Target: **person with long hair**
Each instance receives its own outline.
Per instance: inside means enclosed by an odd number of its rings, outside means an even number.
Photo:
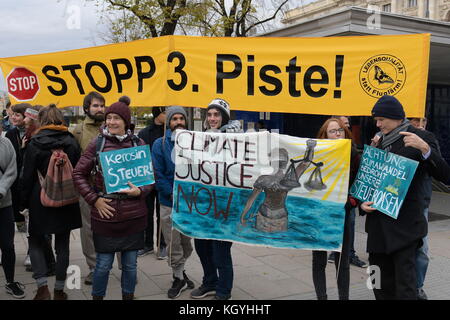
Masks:
[[[33,277],[36,281],[38,289],[33,300],[50,300],[51,296],[47,283],[48,268],[45,257],[46,246],[46,235],[55,235],[56,260],[56,280],[54,290],[54,300],[67,300],[68,296],[64,291],[67,269],[69,265],[70,231],[81,227],[80,211],[78,202],[60,207],[47,207],[42,204],[40,195],[41,191],[41,184],[39,180],[40,173],[44,178],[47,174],[47,169],[54,149],[62,149],[67,155],[71,164],[75,166],[80,156],[80,147],[73,136],[65,125],[62,113],[56,106],[52,104],[41,109],[38,115],[39,127],[28,143],[24,156],[24,164],[21,179],[21,209],[29,209],[29,248],[31,261],[33,269]]]
[[[340,300],[349,300],[349,284],[350,280],[349,261],[349,247],[350,225],[349,221],[350,211],[352,207],[356,206],[356,203],[352,203],[349,198],[345,205],[345,215],[343,235],[342,252],[335,252],[335,264],[337,276],[338,294]],[[326,279],[325,271],[327,263],[327,251],[313,251],[312,256],[312,262],[313,280],[318,301],[319,300],[327,300]],[[340,119],[332,118],[326,120],[320,129],[317,136],[318,139],[352,139],[351,133],[345,125]],[[360,158],[355,146],[352,143],[350,166],[350,175],[349,188],[357,174]]]

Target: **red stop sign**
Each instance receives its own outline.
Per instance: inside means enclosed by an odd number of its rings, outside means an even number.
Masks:
[[[32,100],[36,95],[39,90],[39,85],[37,75],[24,67],[15,67],[6,78],[8,90],[9,94],[19,101]]]

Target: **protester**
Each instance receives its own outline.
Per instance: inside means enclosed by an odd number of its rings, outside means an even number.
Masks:
[[[377,300],[410,299],[417,300],[416,250],[422,245],[422,238],[427,235],[427,222],[424,215],[427,173],[440,180],[447,181],[450,177],[450,168],[444,159],[440,156],[436,142],[428,132],[414,127],[405,118],[405,113],[402,105],[395,97],[386,95],[380,98],[375,104],[372,110],[372,114],[382,134],[377,147],[384,150],[419,162],[419,163],[404,200],[397,219],[392,218],[371,207],[374,202],[365,202],[361,203],[361,209],[367,212],[366,223],[366,231],[368,235],[367,246],[370,266],[378,266],[380,273],[379,277],[380,281],[379,286],[374,286],[374,295]]]
[[[93,91],[85,96],[83,102],[83,110],[85,114],[85,118],[81,124],[76,125],[72,132],[80,146],[83,154],[90,142],[97,137],[104,122],[105,112],[105,98],[100,93]],[[81,244],[84,257],[89,268],[89,273],[86,277],[84,283],[87,285],[92,285],[92,280],[96,262],[96,255],[94,245],[93,236],[91,228],[91,209],[88,203],[84,199],[83,197],[80,197],[80,208],[82,220],[82,227],[80,231]]]
[[[429,300],[423,288],[425,278],[429,263],[428,248],[429,250],[428,241],[428,235],[422,238],[423,245],[417,249],[416,254],[416,264],[417,286],[417,295],[419,300]],[[425,175],[424,183],[425,193],[425,202],[424,215],[428,223],[428,212],[432,194],[432,179],[428,172]],[[410,121],[411,125],[421,130],[426,130],[427,118],[412,118]],[[439,152],[440,152],[439,145],[434,135],[430,131],[429,133],[434,139]]]
[[[351,209],[356,206],[356,200],[349,198],[345,205],[345,215],[343,229],[343,239],[341,252],[335,252],[334,257],[334,261],[336,270],[339,300],[349,300],[349,294],[350,273],[349,266],[349,254],[351,234],[351,224]],[[327,300],[326,274],[325,272],[327,261],[327,255],[326,251],[313,251],[312,256],[312,266],[313,280],[317,298],[319,300]],[[351,134],[347,127],[340,119],[330,118],[321,126],[317,138],[320,139],[352,139]],[[349,189],[356,176],[359,165],[360,157],[354,145],[352,145],[350,163]]]
[[[167,109],[166,114],[166,130],[164,136],[156,140],[153,145],[152,152],[152,159],[160,204],[160,212],[162,233],[169,248],[168,257],[168,264],[172,268],[173,278],[172,286],[168,291],[168,297],[172,299],[178,298],[182,291],[188,288],[193,289],[195,284],[187,277],[184,269],[186,261],[190,256],[193,250],[191,243],[191,238],[184,235],[177,230],[172,228],[172,220],[171,215],[173,199],[173,191],[175,164],[172,160],[172,154],[174,146],[175,130],[187,128],[187,117],[186,112],[182,107],[176,106],[172,106]]]
[[[48,270],[45,259],[45,235],[55,234],[56,262],[56,280],[54,290],[54,300],[67,300],[68,296],[64,291],[67,268],[69,264],[70,244],[70,231],[81,227],[81,220],[78,202],[60,207],[45,207],[41,202],[41,186],[38,175],[46,176],[53,149],[62,149],[67,155],[73,167],[80,157],[80,149],[74,138],[65,125],[63,116],[57,106],[53,104],[39,110],[39,128],[37,133],[31,137],[24,156],[24,164],[21,184],[22,188],[21,193],[22,208],[29,210],[29,248],[33,272],[33,277],[36,281],[38,288],[34,300],[48,300],[52,298],[48,289],[47,280]]]
[[[103,300],[106,294],[109,275],[114,259],[115,252],[120,252],[122,259],[122,277],[121,284],[123,300],[133,300],[135,291],[137,270],[137,252],[144,247],[144,232],[147,221],[147,211],[145,203],[145,198],[148,192],[152,190],[153,185],[138,187],[129,182],[130,189],[115,193],[107,194],[104,185],[105,173],[101,170],[97,153],[133,147],[137,145],[144,145],[143,141],[134,136],[133,131],[134,127],[131,123],[131,112],[128,106],[122,102],[116,102],[106,109],[105,116],[105,127],[98,138],[90,142],[74,170],[74,181],[80,193],[91,208],[91,224],[96,255],[96,264],[93,276],[92,293],[93,300]],[[104,145],[101,150],[97,150],[97,139],[104,139]]]
[[[14,127],[14,126],[11,121],[12,112],[11,107],[11,103],[12,102],[8,101],[5,107],[5,108],[2,121],[2,128],[3,130],[2,135],[6,133],[6,132]]]
[[[25,286],[15,280],[15,265],[16,257],[14,243],[14,237],[15,233],[14,226],[14,216],[12,207],[11,192],[11,187],[16,179],[17,173],[17,165],[15,159],[16,156],[10,140],[0,135],[0,246],[2,262],[2,266],[6,280],[5,288],[7,293],[12,295],[15,299],[20,299],[25,297]],[[1,133],[2,128],[0,128]]]
[[[24,115],[25,130],[25,134],[22,140],[21,154],[25,154],[27,146],[30,141],[32,136],[36,133],[39,127],[39,123],[38,118],[39,110],[44,106],[36,105],[26,109]],[[44,247],[45,258],[47,266],[47,277],[54,276],[56,271],[56,262],[52,246],[52,235],[44,235],[42,241]],[[25,268],[26,266],[26,271],[31,272],[33,271],[30,257],[28,252],[24,262]],[[28,209],[20,212],[25,218],[25,225],[28,225],[29,215]],[[23,186],[19,185],[19,189],[22,190]],[[24,180],[19,179],[19,183],[22,181]],[[25,166],[28,164],[24,163],[23,165]],[[22,168],[21,172],[24,170]]]
[[[145,247],[137,253],[139,257],[154,252],[154,213],[156,208],[157,222],[157,250],[158,248],[157,257],[159,259],[163,259],[167,258],[167,252],[165,240],[161,230],[160,221],[160,203],[158,197],[158,193],[155,187],[147,197],[146,200],[148,211],[148,223],[147,228],[145,231]],[[156,140],[164,135],[164,130],[166,115],[164,107],[153,107],[152,110],[153,118],[153,122],[138,133],[138,135],[150,148],[152,150],[153,145]]]
[[[350,264],[354,265],[361,268],[367,268],[367,263],[361,260],[356,253],[354,246],[355,234],[355,225],[356,207],[352,207],[350,210],[350,214],[349,216],[350,220],[349,225],[350,223],[349,244],[350,248],[349,254]],[[334,116],[331,118],[336,118],[342,121],[346,128],[351,132],[350,117],[344,116]],[[335,262],[335,256],[333,252],[328,256],[328,262],[333,263]],[[357,152],[356,145],[352,140],[352,152]]]
[[[232,242],[216,240],[194,239],[195,249],[200,259],[203,270],[203,277],[201,286],[191,292],[191,297],[195,299],[200,299],[213,294],[215,300],[227,300],[231,299],[231,293],[233,285],[233,266],[231,252]],[[241,132],[240,121],[230,121],[230,106],[224,99],[213,99],[207,107],[207,112],[204,124],[205,131],[226,132]]]
[[[417,118],[412,118],[409,120],[412,126],[413,125],[415,127],[419,129],[425,130],[426,129],[427,121],[427,117],[419,118],[415,117]]]
[[[12,114],[11,115],[10,120],[14,127],[7,131],[6,136],[11,142],[14,148],[16,154],[17,172],[17,177],[11,189],[12,197],[12,203],[17,230],[20,232],[25,233],[27,232],[27,227],[25,223],[25,219],[23,215],[21,215],[19,209],[21,201],[20,197],[19,178],[21,174],[21,170],[23,165],[23,154],[21,151],[22,141],[25,135],[25,121],[24,123],[25,116],[24,114],[26,109],[31,107],[31,105],[27,103],[22,103],[20,104],[16,104],[11,107]]]

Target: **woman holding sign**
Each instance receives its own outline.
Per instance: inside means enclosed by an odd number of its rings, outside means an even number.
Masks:
[[[137,254],[139,250],[144,248],[144,233],[147,223],[147,210],[145,201],[146,195],[152,189],[153,185],[138,187],[129,182],[129,189],[109,194],[106,193],[104,184],[105,178],[104,173],[101,169],[98,154],[102,152],[134,147],[137,139],[137,145],[145,145],[144,141],[134,136],[132,132],[131,115],[129,107],[124,102],[116,102],[106,109],[105,115],[106,119],[104,129],[100,135],[91,141],[74,170],[74,181],[80,193],[91,207],[91,223],[96,254],[96,265],[93,277],[92,295],[94,300],[103,300],[106,292],[109,275],[114,259],[115,252],[121,252],[122,262],[122,275],[121,280],[123,300],[130,300],[134,299],[137,269]]]
[[[349,265],[349,244],[350,226],[349,222],[350,209],[357,204],[352,202],[349,199],[345,205],[345,217],[343,235],[342,252],[335,252],[335,265],[337,273],[338,294],[340,300],[349,300],[349,282],[350,278]],[[313,271],[313,280],[318,300],[327,300],[326,285],[326,277],[325,270],[327,263],[327,251],[313,251],[313,259],[312,263]],[[352,137],[350,132],[343,122],[339,119],[335,118],[329,118],[322,126],[319,131],[317,139],[351,139]],[[351,186],[358,170],[360,158],[356,148],[352,145],[350,164],[350,176],[349,187]]]

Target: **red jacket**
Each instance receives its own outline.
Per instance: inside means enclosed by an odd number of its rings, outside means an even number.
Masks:
[[[98,171],[92,179],[91,172],[95,163],[95,159],[97,136],[89,144],[82,155],[73,172],[74,180],[80,194],[91,207],[91,224],[93,232],[103,236],[112,237],[121,237],[130,235],[144,230],[147,225],[147,208],[145,200],[147,194],[153,189],[154,185],[140,187],[141,193],[140,197],[125,199],[113,199],[107,204],[115,209],[114,216],[109,219],[105,219],[101,217],[94,205],[99,197],[99,192],[105,193],[104,181],[102,172]],[[103,150],[103,152],[125,148],[134,147],[130,135],[121,142],[116,137],[105,136],[106,140]],[[145,145],[144,141],[140,139],[139,145]]]

